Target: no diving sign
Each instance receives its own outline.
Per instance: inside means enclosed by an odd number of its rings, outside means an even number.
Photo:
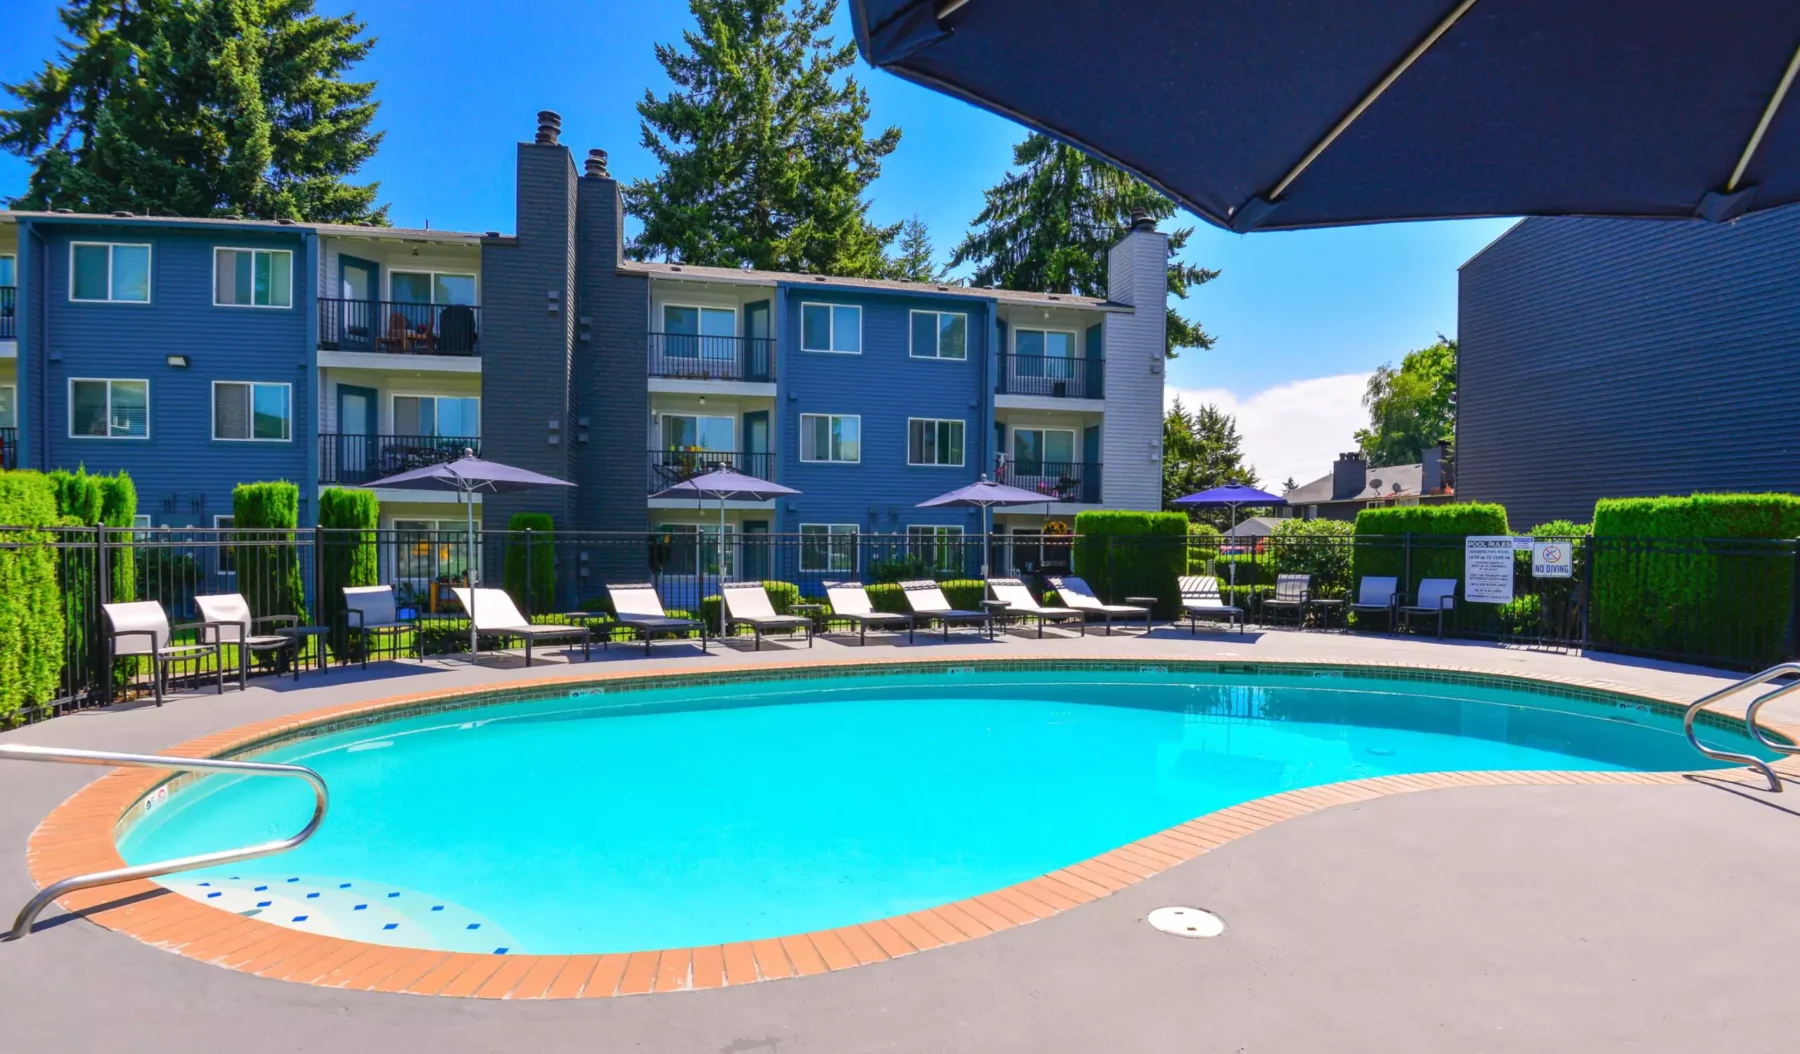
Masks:
[[[1532,551],[1533,576],[1537,578],[1571,578],[1573,573],[1573,548],[1570,543],[1563,541],[1541,541],[1534,543]]]

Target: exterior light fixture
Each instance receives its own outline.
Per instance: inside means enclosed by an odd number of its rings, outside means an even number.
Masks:
[[[166,355],[166,364],[172,367],[186,368],[190,365],[188,356],[175,354]]]

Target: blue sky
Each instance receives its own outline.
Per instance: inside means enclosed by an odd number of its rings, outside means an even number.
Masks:
[[[513,230],[512,144],[530,137],[537,109],[555,109],[563,115],[563,141],[578,151],[605,147],[614,173],[626,179],[652,174],[634,107],[647,87],[659,93],[667,87],[652,45],[676,40],[690,22],[685,3],[564,0],[381,0],[356,4],[320,0],[321,12],[356,10],[380,42],[359,75],[379,81],[385,145],[363,175],[379,182],[395,223],[472,230]],[[1214,352],[1186,352],[1169,370],[1169,385],[1190,400],[1216,401],[1239,415],[1249,454],[1266,482],[1321,476],[1365,415],[1355,401],[1369,370],[1456,328],[1456,267],[1509,225],[1498,220],[1376,226],[1328,231],[1233,235],[1197,221],[1186,256],[1223,274],[1195,294],[1185,306],[1219,340]],[[1000,178],[1023,131],[1009,122],[858,64],[856,75],[869,89],[875,123],[900,125],[905,136],[872,189],[874,219],[890,223],[915,214],[927,222],[944,257],[981,207],[982,191]],[[0,81],[15,82],[31,75],[54,49],[58,26],[52,0],[7,0],[7,29],[0,36]],[[21,160],[0,154],[0,196],[21,192],[28,172]],[[847,11],[836,19],[844,40],[851,39]]]

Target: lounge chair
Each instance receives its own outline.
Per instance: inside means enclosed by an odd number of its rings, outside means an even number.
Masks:
[[[532,646],[536,640],[579,640],[583,648],[584,659],[590,658],[591,632],[587,627],[555,624],[532,624],[520,613],[509,594],[502,589],[453,587],[452,592],[466,612],[470,612],[476,634],[523,640],[528,667],[532,665]]]
[[[1395,620],[1395,609],[1398,603],[1398,591],[1397,578],[1366,576],[1360,580],[1357,600],[1348,607],[1349,612],[1364,616],[1383,615],[1391,628]]]
[[[918,622],[936,620],[942,624],[944,640],[948,640],[950,628],[954,625],[976,625],[984,627],[990,640],[994,635],[992,615],[988,612],[956,609],[949,604],[937,582],[930,580],[900,582],[904,595],[914,615],[909,625],[909,643],[913,640]]]
[[[1278,574],[1273,595],[1262,600],[1259,606],[1259,622],[1266,622],[1271,615],[1290,610],[1294,615],[1296,628],[1303,626],[1307,606],[1311,599],[1311,574]]]
[[[174,629],[223,630],[223,625],[215,623],[190,623],[172,627],[161,604],[153,600],[101,605],[106,624],[106,645],[109,670],[117,657],[143,655],[152,661],[153,689],[156,705],[161,706],[166,692],[168,667],[173,662],[191,659],[197,661],[210,654],[214,659],[218,695],[223,693],[224,674],[221,645],[215,640],[209,643],[177,644],[171,642]]]
[[[298,643],[304,639],[291,634],[254,632],[260,625],[271,624],[299,627],[300,621],[298,615],[288,614],[253,617],[246,599],[240,594],[194,596],[195,607],[204,621],[218,625],[201,631],[202,643],[230,644],[238,647],[240,691],[246,688],[251,654],[263,651],[274,652],[278,661],[277,673],[283,672],[280,663],[284,660],[292,666],[295,679],[299,678]]]
[[[832,613],[828,618],[850,621],[859,629],[859,644],[866,644],[866,634],[870,626],[881,628],[890,626],[911,628],[914,619],[912,615],[876,611],[861,582],[826,582],[825,586]]]
[[[1210,619],[1224,617],[1228,629],[1234,622],[1240,632],[1244,633],[1244,613],[1242,609],[1224,602],[1217,578],[1213,576],[1183,576],[1179,578],[1182,607],[1190,622],[1190,634],[1197,633],[1197,621],[1203,617]]]
[[[1015,578],[988,579],[988,585],[996,600],[1005,602],[1007,606],[1000,613],[1036,619],[1039,639],[1043,637],[1045,622],[1062,622],[1073,620],[1077,622],[1081,635],[1085,636],[1085,615],[1082,611],[1065,607],[1043,607],[1033,596],[1023,581]]]
[[[1454,610],[1458,579],[1425,579],[1419,584],[1415,604],[1399,606],[1398,612],[1403,625],[1410,627],[1412,617],[1431,615],[1436,617],[1437,637],[1442,638],[1444,614],[1448,611]]]
[[[1063,604],[1089,615],[1100,615],[1105,623],[1107,635],[1111,635],[1114,618],[1143,618],[1146,634],[1151,630],[1151,611],[1150,607],[1128,604],[1111,604],[1102,602],[1082,578],[1073,576],[1058,577],[1054,576],[1047,579]]]
[[[698,629],[703,652],[707,651],[708,643],[704,623],[692,618],[668,617],[653,584],[648,582],[622,585],[608,585],[607,590],[613,602],[616,620],[620,625],[637,630],[643,639],[646,655],[650,654],[654,636],[659,633],[678,634],[685,641],[689,632]],[[603,647],[610,643],[610,632],[607,641],[603,641]]]
[[[723,583],[721,589],[725,633],[729,635],[732,629],[739,625],[748,625],[753,628],[755,637],[755,650],[759,650],[763,633],[768,630],[801,629],[805,632],[808,648],[813,644],[813,620],[802,616],[777,614],[764,586],[758,581]]]
[[[399,617],[392,586],[342,586],[345,603],[346,630],[357,635],[361,646],[361,665],[367,669],[370,635],[394,635],[410,630],[414,633],[416,656],[423,658],[423,635],[419,630],[417,618],[403,619]]]

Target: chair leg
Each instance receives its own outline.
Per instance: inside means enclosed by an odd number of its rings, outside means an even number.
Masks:
[[[163,660],[160,656],[152,655],[153,693],[157,707],[162,707],[164,700],[164,665]]]
[[[533,640],[528,636],[525,640],[525,648],[528,668],[531,667],[533,660]]]
[[[224,678],[222,645],[215,645],[216,694],[223,696]],[[240,690],[245,690],[244,682],[240,680]],[[244,649],[240,647],[240,656],[244,654]],[[240,665],[245,661],[240,657]]]

